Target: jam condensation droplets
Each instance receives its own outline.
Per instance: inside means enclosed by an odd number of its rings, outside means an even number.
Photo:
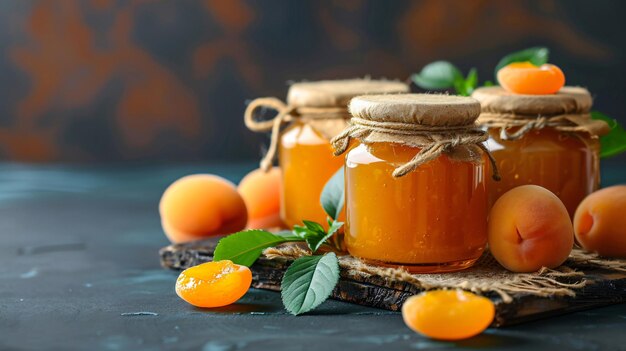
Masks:
[[[538,67],[529,62],[516,62],[508,65],[499,70],[497,74],[498,81],[503,88],[508,91],[514,93],[519,94],[538,95],[553,94],[559,91],[565,84],[565,76],[559,67],[551,64],[545,64]]]
[[[238,300],[247,292],[251,285],[252,279],[252,273],[248,267],[235,264],[232,261],[226,260],[204,263],[187,269],[181,272],[176,282],[175,289],[179,297],[193,306],[207,308],[220,307],[232,304]]]

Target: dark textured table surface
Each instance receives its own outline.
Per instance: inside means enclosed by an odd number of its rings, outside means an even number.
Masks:
[[[626,304],[611,306],[507,328],[488,330],[480,336],[460,342],[436,342],[419,336],[405,327],[400,314],[332,301],[328,301],[311,314],[293,318],[282,309],[279,294],[252,289],[236,304],[226,308],[207,310],[192,308],[175,295],[173,287],[177,274],[160,268],[157,250],[168,243],[161,231],[157,210],[158,199],[168,184],[183,175],[202,172],[217,173],[237,182],[254,164],[229,165],[73,167],[2,164],[0,171],[0,350],[50,349],[59,350],[148,350],[169,349],[219,351],[242,350],[415,350],[460,348],[498,350],[626,350]],[[626,182],[626,165],[610,161],[603,166],[603,185]]]

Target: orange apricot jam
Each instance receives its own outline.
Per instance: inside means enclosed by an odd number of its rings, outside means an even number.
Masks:
[[[301,225],[303,220],[311,220],[325,225],[327,216],[320,203],[320,195],[326,183],[343,164],[342,158],[333,156],[332,149],[329,140],[325,138],[310,125],[303,122],[295,122],[283,132],[279,147],[279,164],[282,170],[281,203],[281,218],[287,226]]]
[[[490,180],[489,186],[490,190],[489,199],[490,207],[503,194],[509,190],[521,185],[532,184],[541,186],[549,190],[560,198],[572,218],[578,206],[583,199],[599,187],[599,151],[600,145],[598,139],[584,134],[565,133],[549,128],[538,130],[532,130],[517,140],[501,140],[499,130],[490,130],[490,139],[486,144],[495,158],[502,179],[498,182]]]
[[[395,94],[410,91],[409,86],[404,82],[385,80],[364,79],[333,80],[295,83],[290,86],[286,104],[276,98],[261,98],[253,100],[248,106],[244,115],[244,121],[251,130],[259,132],[272,132],[271,144],[266,155],[261,162],[261,169],[269,169],[277,152],[282,173],[281,198],[281,220],[289,227],[302,224],[303,220],[315,221],[326,227],[327,218],[320,201],[322,190],[328,181],[343,164],[342,158],[333,156],[333,150],[329,141],[344,129],[350,116],[347,110],[347,106],[351,99],[357,96],[371,94]],[[273,109],[277,112],[273,120],[257,120],[254,113],[259,108]],[[342,214],[338,220],[344,220]]]
[[[546,188],[559,197],[572,218],[579,203],[599,186],[599,159],[600,145],[598,137],[608,132],[609,128],[605,122],[592,119],[590,115],[592,104],[591,94],[585,88],[565,86],[555,94],[535,95],[513,93],[500,87],[489,87],[476,89],[471,96],[481,101],[481,114],[477,122],[489,131],[490,138],[485,144],[495,158],[502,181],[489,183],[490,193],[489,197],[490,207],[503,194],[516,186],[532,184]]]
[[[345,242],[350,254],[383,265],[404,266],[412,272],[429,272],[458,270],[471,266],[481,255],[487,242],[487,195],[484,163],[450,160],[447,155],[442,155],[400,178],[393,178],[392,173],[397,165],[408,162],[419,152],[419,148],[389,143],[359,144],[346,155],[346,229]]]

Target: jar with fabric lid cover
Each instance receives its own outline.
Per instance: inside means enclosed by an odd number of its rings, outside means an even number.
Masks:
[[[492,205],[504,192],[521,185],[532,184],[541,186],[551,191],[561,199],[571,216],[584,198],[598,188],[600,176],[599,163],[599,136],[609,132],[609,127],[605,122],[591,119],[592,97],[586,89],[578,87],[563,87],[557,94],[534,95],[525,95],[508,92],[500,87],[479,88],[471,95],[481,103],[482,109],[478,122],[488,130],[490,135],[487,146],[495,158],[502,178],[500,182],[491,182],[489,198]]]
[[[314,221],[325,225],[327,216],[320,205],[320,195],[325,184],[343,164],[343,159],[333,156],[330,139],[346,127],[350,115],[346,109],[350,100],[357,95],[406,93],[409,89],[408,85],[398,81],[363,79],[350,79],[295,83],[290,86],[286,104],[276,98],[259,98],[250,103],[245,113],[245,121],[250,130],[262,132],[267,130],[272,132],[269,150],[261,162],[261,169],[269,169],[277,153],[282,174],[281,199],[281,218],[288,227],[301,224],[303,220]],[[270,120],[261,121],[255,118],[255,110],[265,108],[277,111],[277,115]]]
[[[480,112],[480,103],[469,97],[423,94],[403,94],[394,96],[376,95],[356,97],[350,104],[351,125],[332,141],[337,155],[347,151],[352,137],[359,141],[358,146],[351,148],[345,158],[346,210],[346,226],[345,243],[350,254],[378,265],[403,266],[412,272],[435,272],[461,270],[470,266],[481,256],[487,241],[487,198],[485,161],[491,158],[482,144],[489,136],[474,123]]]

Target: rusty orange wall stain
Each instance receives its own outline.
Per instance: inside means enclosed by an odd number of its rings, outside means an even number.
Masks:
[[[217,0],[206,0],[204,3],[207,14],[219,24],[221,31],[219,39],[201,43],[194,51],[192,60],[195,73],[200,77],[205,78],[213,71],[220,60],[232,60],[244,80],[252,87],[260,88],[262,77],[261,69],[254,60],[255,54],[244,36],[245,32],[251,25],[255,17],[250,7],[240,0],[223,1]]]
[[[88,105],[103,88],[113,80],[120,81],[123,86],[117,105],[116,121],[122,141],[129,154],[158,144],[157,136],[162,129],[176,130],[188,139],[190,143],[199,138],[201,121],[196,97],[178,78],[132,41],[133,17],[135,6],[133,2],[118,10],[106,36],[109,45],[104,49],[95,47],[94,31],[86,22],[78,1],[39,2],[33,9],[26,28],[28,40],[25,44],[11,50],[10,55],[16,65],[27,74],[31,82],[29,94],[15,104],[17,121],[12,132],[23,137],[2,139],[9,157],[37,161],[53,159],[58,156],[54,130],[38,127],[47,112],[57,111],[56,123],[63,124],[65,120],[62,111]]]
[[[461,63],[467,54],[476,57],[519,43],[527,43],[529,38],[538,38],[576,59],[582,59],[602,65],[616,60],[615,49],[587,33],[564,14],[570,5],[567,1],[550,0],[527,2],[488,0],[463,1],[435,0],[384,2],[363,0],[299,1],[196,0],[181,2],[154,0],[119,1],[111,0],[73,0],[55,1],[35,0],[22,7],[19,16],[12,16],[9,36],[12,40],[4,51],[10,70],[17,72],[16,98],[7,101],[0,129],[0,153],[5,159],[29,161],[96,161],[109,155],[112,160],[134,160],[154,158],[171,146],[178,149],[169,156],[177,160],[188,152],[196,157],[228,157],[232,154],[253,158],[259,155],[258,146],[264,137],[247,132],[240,121],[246,99],[273,94],[283,97],[289,80],[344,78],[371,75],[404,80],[428,61],[446,59]],[[10,90],[14,82],[1,83]]]

